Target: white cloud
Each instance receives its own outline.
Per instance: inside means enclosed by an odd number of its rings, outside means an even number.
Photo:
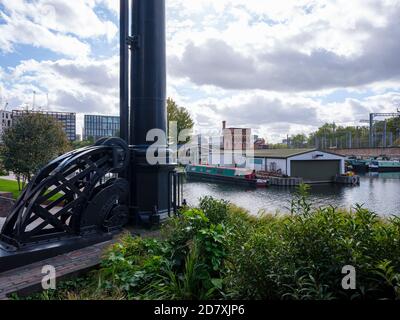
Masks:
[[[19,15],[14,15],[11,18],[3,14],[2,17],[7,23],[0,25],[0,47],[3,52],[11,52],[15,49],[13,47],[15,43],[48,49],[55,52],[69,56],[77,57],[78,56],[87,56],[90,52],[90,46],[87,44],[73,37],[67,35],[57,34],[42,26],[32,22]]]
[[[43,48],[62,54],[73,57],[80,56],[87,56],[90,52],[90,46],[82,40],[92,38],[104,36],[109,42],[113,39],[119,30],[116,25],[110,21],[102,21],[97,15],[94,10],[96,2],[92,0],[71,1],[55,0],[38,0],[30,2],[23,0],[14,0],[12,1],[0,0],[0,4],[4,6],[4,12],[0,12],[1,16],[5,23],[0,25],[0,40],[1,50],[8,52],[13,51],[13,44],[25,44]]]
[[[249,0],[167,0],[167,42],[169,79],[168,94],[190,110],[200,128],[220,127],[220,121],[225,119],[233,125],[253,127],[257,132],[277,141],[292,133],[309,132],[324,122],[335,122],[339,124],[356,124],[371,111],[393,111],[395,102],[400,101],[400,50],[398,20],[400,13],[400,0],[293,0],[271,1]],[[0,83],[14,105],[32,101],[32,90],[38,91],[37,104],[46,105],[45,95],[49,92],[51,108],[79,112],[116,114],[118,105],[118,58],[113,56],[115,49],[104,50],[117,33],[117,26],[111,21],[118,17],[119,0],[0,0],[4,10],[0,19],[0,51],[12,52],[19,43],[46,49],[64,55],[66,59],[21,61],[17,67],[10,69],[0,64],[6,72],[0,70]],[[100,53],[95,50],[100,42],[102,48]],[[343,93],[336,97],[339,88]]]
[[[203,37],[195,36],[184,41],[184,47],[170,55],[170,69],[173,75],[188,78],[198,85],[213,85],[228,89],[256,89],[287,91],[298,91],[319,90],[342,87],[347,88],[363,86],[377,82],[392,80],[400,81],[400,63],[398,58],[400,51],[398,20],[400,13],[400,5],[398,1],[382,3],[376,1],[350,2],[337,1],[335,5],[330,2],[317,6],[311,2],[311,8],[306,15],[304,4],[289,7],[296,14],[288,15],[294,20],[281,23],[259,23],[253,14],[245,14],[234,7],[229,9],[227,13],[238,12],[226,26],[221,26],[220,32],[210,32],[194,31],[199,33],[203,33]],[[258,15],[262,15],[263,8],[259,8]],[[277,20],[273,16],[268,16],[273,21]],[[191,33],[186,29],[184,35]]]
[[[400,0],[353,0],[267,1],[251,0],[240,2],[232,0],[211,1],[181,0],[167,1],[169,9],[169,37],[168,48],[170,81],[179,83],[173,88],[179,102],[187,106],[199,121],[200,126],[219,126],[219,121],[224,118],[233,120],[236,125],[251,125],[276,140],[283,138],[288,133],[308,132],[324,122],[355,125],[371,111],[395,110],[395,99],[400,89],[400,49],[398,21],[400,14]],[[311,107],[317,115],[301,123],[287,115],[263,111],[277,106],[276,100],[282,104],[278,107],[284,113],[290,105],[294,114]],[[349,95],[347,99],[336,93],[340,88]],[[369,99],[372,92],[377,95],[372,104]],[[249,104],[251,98],[258,103]],[[324,102],[327,96],[332,102]],[[286,117],[291,123],[284,124]],[[254,97],[263,97],[261,102]]]
[[[39,62],[34,60],[24,61],[19,65],[8,73],[9,82],[12,88],[9,92],[9,94],[19,106],[32,101],[32,92],[37,91],[37,101],[36,106],[47,107],[47,102],[46,95],[49,94],[50,109],[54,110],[71,111],[81,113],[105,113],[116,114],[118,106],[118,60],[116,56],[105,60],[71,60],[45,61]]]

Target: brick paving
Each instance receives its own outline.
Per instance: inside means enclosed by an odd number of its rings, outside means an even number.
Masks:
[[[29,294],[41,289],[41,282],[43,278],[42,270],[43,266],[50,265],[54,266],[56,270],[57,280],[59,280],[68,276],[77,275],[82,273],[97,266],[101,259],[104,249],[117,240],[116,239],[101,243],[85,248],[61,255],[39,262],[5,272],[0,274],[0,300],[6,299],[11,294],[17,292],[23,294]]]
[[[0,217],[6,217],[12,209],[14,205],[15,201],[14,202],[13,194],[9,192],[1,192],[0,190]]]
[[[18,293],[23,295],[27,295],[41,290],[41,282],[43,278],[42,270],[43,266],[50,265],[54,266],[56,270],[57,281],[67,277],[72,277],[82,274],[99,265],[104,251],[108,247],[113,243],[117,242],[119,237],[117,235],[114,239],[85,248],[64,254],[42,261],[31,264],[12,270],[0,274],[0,300],[8,299],[9,295],[13,293]],[[134,228],[127,231],[136,236],[156,238],[160,237],[159,230],[152,230],[138,229]]]

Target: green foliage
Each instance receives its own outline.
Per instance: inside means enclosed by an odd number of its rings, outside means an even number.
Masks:
[[[76,141],[71,142],[71,147],[73,150],[78,149],[89,146],[93,145],[95,142],[93,138],[91,137],[89,137],[88,140]]]
[[[246,239],[243,243],[243,236],[233,233],[229,243],[236,247],[229,256],[230,266],[227,289],[234,298],[261,299],[369,299],[389,298],[393,299],[398,297],[398,281],[400,266],[399,226],[397,220],[382,220],[373,213],[359,206],[352,212],[343,212],[332,207],[309,210],[308,204],[305,211],[296,211],[295,215],[265,219],[261,223],[248,226]],[[353,265],[357,272],[357,290],[344,291],[341,286],[342,275],[341,270],[344,265]],[[382,270],[382,261],[389,261],[392,268],[385,268],[386,272],[377,276],[377,271]]]
[[[289,146],[292,148],[314,148],[317,142],[320,148],[325,148],[336,147],[340,148],[345,147],[349,147],[350,135],[351,137],[352,147],[369,147],[369,126],[341,126],[334,123],[326,123],[309,135],[303,134],[292,135],[289,139]],[[379,134],[379,135],[384,132],[385,122],[386,120],[386,135],[387,137],[386,146],[400,146],[400,117],[394,117],[384,120],[376,120],[374,123],[373,130]],[[284,149],[288,147],[288,143],[280,143],[278,144],[270,144],[270,147],[277,149]],[[376,139],[375,140],[376,147],[383,147],[384,143],[382,138]],[[392,135],[393,139],[389,140],[390,135]],[[388,145],[390,141],[392,142],[392,145]]]
[[[123,291],[128,297],[135,298],[137,294],[141,292],[158,277],[158,273],[165,261],[162,255],[165,248],[161,242],[151,239],[132,238],[129,234],[122,238],[120,243],[113,245],[107,253],[101,265],[99,272],[98,285],[98,289],[102,289],[111,292],[119,292]]]
[[[201,300],[208,299],[212,297],[214,290],[213,284],[207,271],[207,265],[200,258],[200,251],[197,245],[197,242],[194,242],[186,257],[183,269],[181,273],[177,273],[170,264],[165,271],[165,274],[160,282],[156,282],[157,287],[152,286],[151,290],[147,293],[147,297],[155,299],[182,300],[193,300],[191,299]]]
[[[11,128],[6,129],[2,137],[3,143],[0,153],[5,170],[10,171],[28,181],[37,171],[55,157],[63,153],[69,149],[69,144],[66,135],[63,130],[61,124],[51,117],[42,114],[32,113],[28,113],[16,120]]]
[[[308,215],[311,211],[311,204],[309,200],[308,200],[310,192],[311,186],[306,184],[300,184],[296,189],[296,191],[290,205],[290,213],[293,214],[297,214],[302,213]]]
[[[117,296],[110,297],[110,295],[107,295],[102,292],[98,292],[95,290],[90,277],[85,277],[81,278],[78,278],[66,280],[57,284],[57,290],[47,290],[43,292],[34,294],[30,296],[26,297],[22,297],[16,294],[11,295],[11,300],[66,300],[64,299],[72,300],[79,300],[100,299],[104,300],[111,299],[111,298],[116,300]]]
[[[348,141],[348,136],[351,132],[353,142],[363,143],[367,143],[369,139],[369,128],[364,126],[345,126],[347,127],[342,126],[338,126],[334,123],[326,123],[317,130],[317,131],[311,134],[308,138],[309,145],[314,145],[316,138],[322,142],[323,140],[328,141],[334,144],[337,141]],[[329,147],[329,145],[326,146]]]
[[[292,211],[290,215],[264,215],[260,217],[251,216],[245,211],[226,202],[208,198],[201,199],[199,209],[189,208],[179,216],[172,219],[163,227],[163,240],[135,238],[129,235],[125,236],[107,251],[100,269],[85,280],[85,290],[78,283],[77,288],[52,295],[57,298],[63,297],[71,299],[92,297],[98,299],[120,298],[137,299],[292,299],[300,300],[363,299],[400,299],[400,217],[382,218],[358,205],[350,213],[331,207],[314,209],[307,198],[308,186],[301,185],[291,204]],[[342,268],[347,265],[355,266],[357,276],[357,290],[346,290],[342,288]]]
[[[229,204],[227,201],[214,199],[211,197],[206,196],[206,197],[201,198],[200,201],[199,207],[205,214],[210,221],[215,224],[222,223],[226,220],[228,214]]]
[[[393,297],[397,300],[400,300],[400,273],[396,271],[391,261],[385,260],[377,265],[375,272],[378,277],[384,281],[383,286],[387,288],[385,288],[387,296]]]
[[[303,148],[307,146],[307,136],[304,134],[298,134],[290,137],[290,144],[292,147],[299,148]]]
[[[223,270],[223,265],[226,254],[225,246],[227,233],[223,224],[213,224],[203,211],[196,209],[189,209],[179,216],[170,220],[163,230],[165,241],[157,240],[134,238],[128,235],[122,238],[120,243],[114,245],[107,253],[98,272],[98,287],[111,293],[110,294],[123,292],[128,299],[209,299],[221,297],[222,280],[220,271]],[[213,210],[214,218],[219,215],[214,206]]]
[[[194,126],[194,122],[189,112],[183,107],[179,107],[173,99],[169,98],[167,100],[167,114],[168,122],[177,122],[177,132],[178,136],[183,130],[188,129],[192,129]],[[174,141],[175,137],[169,137],[169,138],[171,142],[182,142],[180,141]]]

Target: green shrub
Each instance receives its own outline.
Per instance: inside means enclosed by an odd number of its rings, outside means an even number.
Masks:
[[[319,299],[394,298],[398,297],[398,281],[400,266],[400,251],[398,219],[384,220],[358,205],[353,212],[348,213],[339,211],[332,207],[304,211],[294,215],[264,220],[251,229],[246,242],[241,242],[244,236],[233,233],[229,242],[232,247],[228,248],[229,252],[230,268],[228,275],[229,290],[234,298],[259,299]],[[342,275],[341,271],[344,265],[353,265],[357,272],[357,291],[344,291],[341,286]],[[390,266],[386,274],[381,271],[383,261],[387,261]]]
[[[200,199],[199,207],[204,213],[211,223],[217,224],[225,222],[227,218],[229,206],[229,202],[222,200],[217,200],[211,197],[206,196]]]
[[[359,205],[349,212],[332,207],[314,209],[308,199],[306,186],[301,186],[290,204],[291,209],[288,215],[264,215],[256,217],[229,203],[211,198],[201,198],[199,209],[187,208],[180,215],[169,220],[163,227],[162,240],[134,238],[128,234],[107,251],[99,270],[90,275],[83,281],[85,288],[79,285],[74,289],[43,295],[42,299],[63,297],[71,299],[92,297],[96,299],[119,298],[138,299],[301,299],[400,299],[400,217],[382,218]],[[357,276],[357,289],[347,291],[342,288],[342,268],[347,265],[355,266]]]
[[[163,230],[164,240],[155,240],[136,238],[129,236],[123,237],[120,242],[111,247],[103,261],[98,276],[98,283],[101,288],[110,292],[118,292],[123,291],[128,298],[133,299],[209,299],[219,297],[222,281],[220,272],[223,268],[223,264],[225,257],[225,227],[220,224],[213,224],[200,209],[189,209],[181,215],[170,220]]]
[[[112,292],[121,290],[127,293],[128,296],[135,297],[136,292],[139,294],[148,285],[157,278],[160,270],[165,263],[165,259],[163,255],[165,251],[165,243],[152,239],[134,238],[129,235],[127,235],[122,238],[120,243],[115,244],[110,248],[102,262],[98,275],[98,287]]]

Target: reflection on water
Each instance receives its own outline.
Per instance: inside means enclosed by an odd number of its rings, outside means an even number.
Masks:
[[[361,176],[361,185],[356,187],[329,184],[312,186],[310,198],[315,206],[322,206],[331,205],[342,208],[351,208],[356,203],[361,204],[377,213],[381,215],[400,215],[400,172],[394,173],[367,173]],[[268,212],[286,212],[295,189],[294,188],[278,187],[273,186],[266,189],[246,189],[245,187],[226,184],[189,181],[185,184],[184,191],[184,196],[190,205],[196,205],[199,198],[206,195],[227,200],[249,210],[252,214],[257,214],[260,210],[264,210]]]

